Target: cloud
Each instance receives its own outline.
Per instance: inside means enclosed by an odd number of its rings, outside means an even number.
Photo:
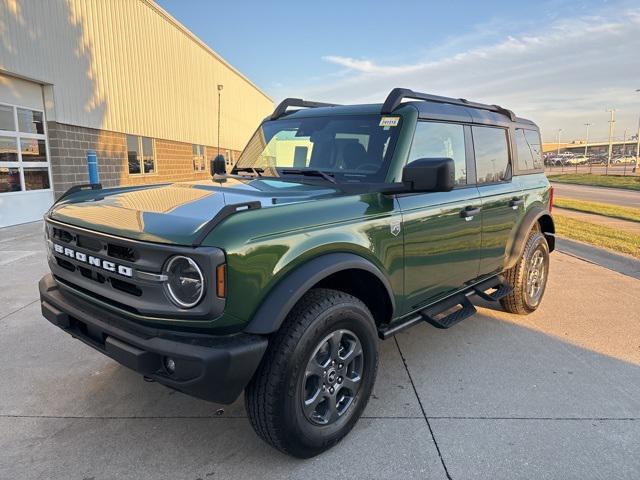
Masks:
[[[421,65],[393,66],[380,66],[368,60],[360,60],[347,57],[328,55],[330,56],[323,56],[322,60],[345,67],[350,70],[367,73],[375,73],[387,75],[391,75],[401,73],[407,73],[421,69]]]
[[[432,47],[442,55],[408,64],[381,64],[370,58],[355,58],[338,55],[324,55],[323,60],[339,66],[342,70],[339,75],[332,75],[331,80],[317,79],[297,92],[306,98],[349,103],[382,101],[391,88],[399,86],[446,96],[462,97],[485,102],[502,104],[516,111],[518,115],[533,119],[542,127],[544,138],[552,142],[557,128],[563,128],[566,138],[580,138],[584,130],[583,123],[592,122],[592,138],[606,138],[608,129],[606,108],[615,106],[618,110],[617,136],[621,136],[624,128],[634,131],[640,111],[640,94],[634,92],[640,86],[640,9],[612,8],[609,13],[555,21],[538,27],[537,31],[504,37],[500,40],[459,51]],[[448,38],[442,44],[456,45],[455,38]]]

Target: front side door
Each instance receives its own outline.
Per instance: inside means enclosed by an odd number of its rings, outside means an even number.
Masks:
[[[482,205],[481,215],[482,221],[482,256],[480,264],[480,276],[485,276],[500,273],[504,267],[508,249],[516,227],[520,213],[523,209],[524,199],[518,184],[512,181],[512,170],[507,129],[498,127],[472,126],[472,133],[476,167],[477,183]]]
[[[402,227],[405,249],[405,292],[404,313],[416,310],[461,288],[464,284],[475,280],[478,274],[481,242],[481,204],[479,194],[468,168],[470,141],[470,128],[458,124],[434,122],[418,122],[409,156],[409,162],[422,158],[453,158],[456,166],[456,186],[453,191],[399,195],[398,200],[402,215]]]

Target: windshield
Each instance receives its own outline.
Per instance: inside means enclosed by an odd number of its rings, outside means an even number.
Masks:
[[[304,175],[320,172],[323,174],[313,176],[314,180],[326,180],[328,175],[338,182],[382,182],[385,178],[399,132],[401,120],[398,116],[363,115],[357,116],[313,117],[294,119],[284,119],[264,122],[254,135],[242,153],[232,172],[251,172],[265,176],[274,176],[283,177],[287,174]]]

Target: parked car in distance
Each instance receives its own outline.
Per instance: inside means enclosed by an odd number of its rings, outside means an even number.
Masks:
[[[258,128],[229,174],[224,174],[224,158],[212,161],[213,179],[131,187],[76,186],[60,198],[45,216],[45,231],[50,272],[40,280],[41,309],[47,320],[79,340],[150,379],[194,397],[228,405],[242,393],[251,425],[261,438],[282,452],[305,459],[334,446],[352,429],[368,403],[378,371],[378,342],[423,322],[444,330],[475,314],[474,298],[500,303],[507,312],[524,315],[539,309],[546,288],[555,229],[551,214],[552,190],[543,172],[539,127],[503,107],[397,89],[391,91],[383,104],[339,106],[286,98]]]
[[[571,157],[566,157],[565,161],[565,165],[572,165],[572,166],[585,164],[588,162],[588,158],[584,156],[569,156]]]

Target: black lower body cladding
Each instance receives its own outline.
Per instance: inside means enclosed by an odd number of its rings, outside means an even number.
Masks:
[[[212,336],[174,332],[143,327],[113,314],[92,307],[88,303],[64,293],[52,275],[48,274],[40,280],[39,285],[43,315],[52,323],[79,340],[141,374],[169,387],[201,399],[226,404],[232,403],[240,394],[255,372],[267,347],[267,339],[261,335],[239,334],[224,336]]]

